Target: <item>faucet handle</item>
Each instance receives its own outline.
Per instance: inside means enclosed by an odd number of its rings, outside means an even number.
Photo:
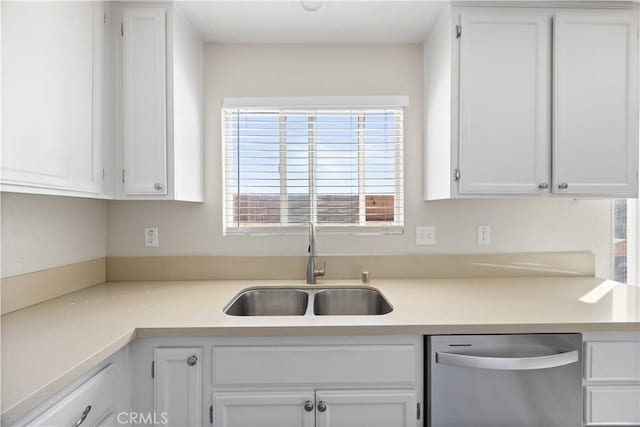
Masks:
[[[326,261],[323,262],[323,267],[320,269],[314,269],[313,272],[314,276],[318,277],[322,277],[325,275],[326,267]]]

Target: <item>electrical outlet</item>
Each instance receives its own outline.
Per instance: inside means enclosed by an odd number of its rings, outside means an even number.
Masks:
[[[417,226],[416,229],[416,245],[436,245],[436,226]]]
[[[491,243],[491,230],[490,226],[484,225],[480,225],[482,226],[478,226],[477,233],[477,244],[480,245],[490,245]]]
[[[159,234],[158,227],[152,227],[150,228],[146,228],[144,229],[145,233],[145,247],[150,248],[159,247]]]

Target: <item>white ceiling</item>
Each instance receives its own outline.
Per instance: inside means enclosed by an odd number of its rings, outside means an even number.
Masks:
[[[207,41],[223,43],[405,43],[422,42],[435,19],[447,2],[430,0],[414,1],[393,0],[379,1],[363,1],[325,0],[319,11],[311,12],[304,10],[300,0],[228,1],[182,1],[178,4],[185,16]]]

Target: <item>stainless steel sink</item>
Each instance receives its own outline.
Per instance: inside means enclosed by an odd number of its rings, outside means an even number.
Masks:
[[[229,304],[225,310],[226,314],[234,316],[300,316],[305,314],[307,309],[309,294],[305,291],[294,289],[285,289],[263,288],[261,289],[250,289],[245,291],[240,294]]]
[[[370,288],[352,288],[350,289],[329,289],[320,291],[315,294],[314,301],[314,315],[382,315],[391,312],[393,309],[386,299],[378,290]]]
[[[376,288],[362,287],[355,287],[351,288],[329,288],[321,289],[313,288],[305,289],[283,288],[254,288],[245,290],[235,297],[226,307],[224,311],[227,315],[236,316],[301,316],[306,315],[310,297],[313,299],[313,314],[322,316],[329,315],[383,315],[393,311],[393,308],[382,294]]]

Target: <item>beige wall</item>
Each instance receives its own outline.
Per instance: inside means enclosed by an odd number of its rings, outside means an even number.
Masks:
[[[1,277],[7,277],[102,257],[106,255],[106,202],[102,200],[6,193],[1,193],[1,248],[2,252],[1,269]]]
[[[406,230],[403,236],[319,236],[318,250],[325,254],[462,253],[564,251],[589,250],[596,254],[596,274],[609,275],[610,201],[538,200],[447,201],[424,203],[422,181],[423,54],[421,45],[240,45],[207,45],[205,53],[205,204],[124,201],[108,203],[108,254],[112,256],[161,255],[304,255],[306,250],[306,236],[280,236],[258,237],[222,236],[221,203],[221,150],[219,108],[224,97],[251,96],[376,95],[408,95],[411,101],[405,116],[405,210]],[[438,246],[415,246],[415,225],[436,225]],[[159,226],[160,248],[143,248],[143,230],[145,226]],[[492,246],[480,247],[476,245],[476,225],[492,225]]]

